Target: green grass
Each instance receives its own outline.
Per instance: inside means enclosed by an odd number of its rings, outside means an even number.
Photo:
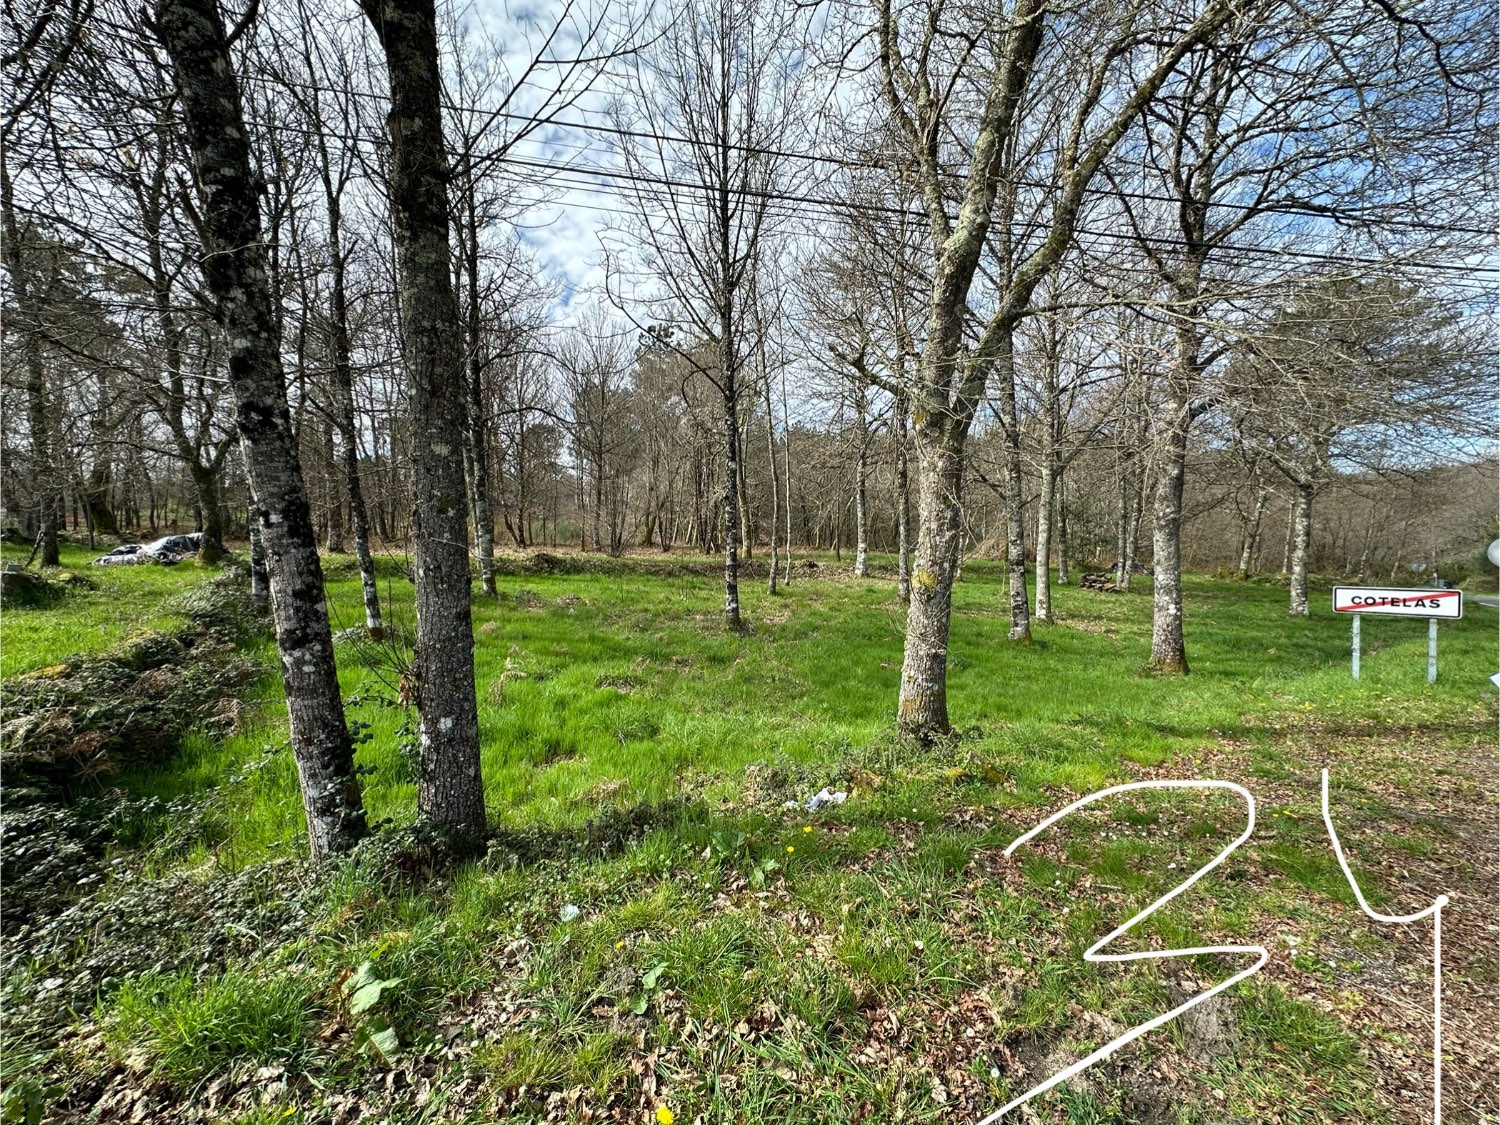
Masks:
[[[888,580],[798,581],[772,600],[757,583],[741,586],[750,636],[732,637],[718,623],[719,590],[704,577],[663,577],[634,573],[501,577],[497,599],[475,598],[476,666],[487,802],[505,825],[578,826],[607,803],[625,805],[669,799],[690,782],[711,799],[734,800],[749,764],[780,760],[814,769],[887,737],[902,662],[902,614]],[[1023,795],[1059,788],[1082,793],[1125,779],[1134,764],[1149,766],[1246,732],[1261,721],[1295,726],[1299,708],[1316,706],[1349,724],[1382,724],[1392,692],[1404,698],[1404,714],[1435,724],[1472,702],[1492,654],[1493,610],[1473,605],[1466,621],[1442,627],[1440,684],[1425,685],[1425,622],[1387,618],[1366,626],[1382,649],[1366,659],[1361,682],[1348,680],[1346,620],[1317,605],[1308,620],[1288,619],[1279,588],[1188,577],[1189,677],[1160,677],[1145,672],[1151,606],[1143,593],[1112,597],[1059,588],[1057,625],[1037,625],[1035,645],[1019,648],[1006,642],[999,568],[976,559],[956,589],[949,713],[968,736],[962,753],[1007,777]],[[359,752],[372,819],[405,822],[415,813],[415,782],[399,747],[403,713],[389,704],[394,673],[360,666],[361,653],[344,648],[340,667],[351,719],[366,724],[371,738]],[[242,863],[297,847],[302,830],[292,762],[282,753],[236,795],[234,855]],[[275,743],[280,723],[271,723],[232,740],[194,743],[185,757],[157,776],[132,778],[133,789],[169,796],[213,783]],[[332,614],[343,627],[362,621],[357,580],[349,575],[330,582]],[[409,583],[388,581],[398,619],[410,624]],[[153,579],[142,608],[175,573],[143,569]],[[88,607],[68,607],[82,621]]]
[[[1025,1087],[999,1048],[1029,1042],[1076,1056],[1104,1040],[1079,1010],[1130,1027],[1165,1009],[1179,965],[1088,966],[1081,950],[1220,850],[1243,826],[1243,804],[1227,794],[1143,795],[1073,816],[1007,860],[998,851],[1051,807],[1159,765],[1172,776],[1237,776],[1263,797],[1256,838],[1221,871],[1132,933],[1129,948],[1244,939],[1272,924],[1304,935],[1299,954],[1277,960],[1323,972],[1322,942],[1339,942],[1339,956],[1391,955],[1388,934],[1348,937],[1351,899],[1317,819],[1316,769],[1331,763],[1359,865],[1374,839],[1407,858],[1450,857],[1459,846],[1440,822],[1386,817],[1393,792],[1431,780],[1429,768],[1399,748],[1482,738],[1493,724],[1494,611],[1476,606],[1442,633],[1442,680],[1425,684],[1425,622],[1366,619],[1365,679],[1348,680],[1348,624],[1317,599],[1310,620],[1289,620],[1279,588],[1188,576],[1189,678],[1148,674],[1150,597],[1057,590],[1058,619],[1026,647],[1007,643],[1000,569],[976,559],[956,592],[949,707],[962,737],[920,753],[889,737],[901,656],[901,613],[890,581],[801,577],[774,599],[749,582],[741,588],[750,635],[725,633],[714,579],[653,570],[647,561],[584,574],[502,576],[497,599],[474,599],[486,797],[501,834],[489,857],[432,883],[392,887],[371,869],[345,867],[328,876],[302,939],[202,982],[148,976],[105,998],[97,1015],[117,1053],[135,1050],[181,1088],[268,1058],[306,1069],[320,1089],[364,1089],[376,1064],[348,1021],[326,1046],[309,1037],[345,974],[367,961],[393,985],[379,1007],[411,1057],[435,1060],[458,1028],[461,1062],[438,1064],[435,1121],[544,1120],[550,1094],[575,1090],[580,1103],[622,1105],[646,1065],[679,1121],[949,1120],[953,1109],[938,1085],[976,1081],[992,1107]],[[1299,998],[1268,972],[1233,993],[1244,1047],[1237,1062],[1199,1070],[1234,1112],[1254,1120],[1273,1105],[1286,1121],[1384,1120],[1377,1078],[1344,1022]],[[176,760],[120,779],[136,795],[214,794],[216,834],[157,863],[236,869],[303,851],[301,808],[269,674],[259,723],[227,740],[194,737]],[[411,820],[415,795],[386,671],[367,651],[341,646],[341,682],[369,736],[358,750],[372,819]],[[1039,1102],[1046,1121],[1133,1121],[1120,1089],[1077,1084]],[[65,601],[25,635],[31,666],[55,660],[100,604]],[[193,571],[122,570],[114,595],[147,620]],[[812,816],[780,807],[839,777],[856,789],[849,803]],[[339,628],[360,620],[358,582],[337,559],[329,592]],[[637,815],[636,830],[580,843],[608,811]],[[1373,748],[1385,747],[1378,788],[1361,772]],[[1375,879],[1366,888],[1373,903],[1410,896]],[[460,1105],[463,1075],[481,1075],[483,1096]],[[1223,977],[1224,964],[1205,958],[1191,968],[1203,981]],[[388,579],[401,620],[411,587]],[[1197,1121],[1189,1100],[1174,1119]]]
[[[104,1023],[106,1041],[121,1051],[133,1048],[143,1051],[150,1065],[164,1076],[188,1087],[238,1065],[278,1063],[296,1065],[305,1061],[312,1044],[316,1006],[313,983],[308,978],[285,975],[255,978],[235,970],[199,983],[186,976],[147,977],[126,985],[115,995]]]
[[[213,572],[188,562],[174,566],[91,567],[89,563],[106,549],[93,550],[69,543],[60,546],[62,568],[90,579],[98,588],[74,590],[50,606],[5,608],[0,626],[0,676],[12,676],[55,664],[67,657],[105,650],[134,632],[181,627],[184,618],[163,608],[163,603],[192,584],[210,578]],[[4,562],[24,562],[29,550],[6,544],[0,556]]]

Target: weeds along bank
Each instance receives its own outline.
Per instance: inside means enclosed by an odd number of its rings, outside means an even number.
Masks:
[[[391,821],[351,862],[317,873],[298,860],[300,808],[281,736],[268,648],[232,609],[235,587],[180,567],[161,588],[100,587],[5,616],[5,642],[21,615],[90,613],[120,632],[125,599],[173,634],[63,661],[33,641],[34,684],[6,676],[6,755],[16,700],[46,699],[82,708],[66,735],[87,745],[104,692],[79,685],[161,682],[132,723],[169,715],[177,725],[98,745],[114,773],[77,774],[56,726],[32,722],[33,788],[59,799],[17,801],[6,758],[6,1080],[10,1104],[65,1120],[647,1120],[664,1108],[683,1121],[978,1119],[1054,1064],[1167,1007],[1178,990],[1216,980],[1215,961],[1168,970],[1083,966],[1081,949],[1240,830],[1233,802],[1144,800],[1088,821],[1011,862],[999,850],[1065,800],[1119,780],[1190,774],[1240,779],[1262,799],[1261,825],[1238,866],[1162,916],[1146,941],[1259,940],[1275,952],[1269,969],[1233,994],[1216,1026],[1169,1030],[1041,1105],[1052,1121],[1411,1121],[1401,1083],[1422,1070],[1421,1019],[1397,1003],[1422,981],[1422,939],[1362,924],[1317,823],[1316,769],[1331,762],[1346,811],[1340,830],[1376,894],[1406,910],[1442,890],[1456,899],[1446,923],[1455,1096],[1485,1106],[1486,944],[1474,922],[1493,890],[1482,819],[1494,796],[1481,764],[1492,726],[1493,617],[1479,609],[1443,637],[1443,680],[1424,687],[1421,626],[1392,621],[1357,686],[1346,679],[1346,622],[1286,620],[1278,591],[1204,579],[1189,583],[1189,626],[1202,653],[1188,682],[1143,675],[1149,597],[1060,591],[1060,622],[1023,651],[1004,643],[1000,575],[980,562],[966,566],[953,641],[953,708],[964,736],[918,753],[886,735],[901,647],[891,582],[806,577],[776,598],[746,594],[747,638],[723,633],[714,587],[695,573],[516,562],[502,569],[499,598],[475,602],[487,796],[496,832],[481,860],[453,869],[409,830],[414,801],[391,650],[344,636],[338,653],[374,820]],[[359,620],[358,580],[332,564],[331,600],[342,627]],[[826,784],[852,793],[845,804],[808,813],[801,804]],[[401,637],[402,576],[384,578]],[[17,920],[13,891],[36,884],[29,915]]]

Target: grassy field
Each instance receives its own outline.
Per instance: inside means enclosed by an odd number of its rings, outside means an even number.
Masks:
[[[1120,597],[1059,589],[1058,618],[1025,647],[1007,642],[999,567],[974,559],[957,590],[949,679],[955,740],[920,752],[890,737],[901,655],[901,612],[889,577],[857,580],[827,557],[773,599],[757,581],[742,587],[749,636],[723,631],[711,559],[566,562],[560,574],[508,559],[498,598],[474,600],[486,791],[498,834],[485,860],[451,871],[393,874],[375,841],[364,862],[317,875],[300,866],[302,817],[271,676],[254,693],[258,716],[230,737],[191,736],[176,758],[114,779],[125,798],[155,809],[194,809],[191,831],[171,831],[165,811],[110,853],[130,872],[86,893],[126,915],[143,895],[210,919],[151,931],[149,957],[96,934],[35,955],[7,983],[21,995],[93,962],[121,959],[59,1038],[10,1052],[34,1071],[69,1075],[53,1104],[61,1118],[184,1120],[188,1105],[218,1121],[653,1121],[756,1122],[975,1121],[1077,1057],[1244,966],[1243,956],[1088,966],[1082,950],[1220,851],[1244,827],[1244,803],[1223,793],[1132,796],[1076,815],[1008,858],[1002,848],[1049,812],[1108,784],[1173,777],[1237,780],[1259,799],[1255,834],[1220,870],[1122,940],[1122,948],[1258,942],[1272,954],[1264,972],[1031,1104],[1037,1120],[1076,1122],[1426,1121],[1430,1113],[1430,928],[1374,925],[1361,915],[1331,853],[1319,813],[1318,769],[1331,767],[1339,830],[1372,903],[1406,913],[1446,892],[1447,1121],[1495,1121],[1495,958],[1495,611],[1477,606],[1442,631],[1440,683],[1425,684],[1425,621],[1366,618],[1364,679],[1348,678],[1348,627],[1318,594],[1310,620],[1288,619],[1283,588],[1189,578],[1189,678],[1148,674],[1150,587]],[[208,575],[186,566],[93,572],[101,586],[44,609],[6,612],[0,632],[7,676],[174,621],[172,595]],[[415,811],[405,712],[393,702],[391,654],[351,641],[338,650],[373,819],[404,825]],[[332,559],[330,596],[341,626],[362,619],[352,563]],[[827,784],[851,792],[846,804],[810,814],[795,806]],[[402,622],[411,589],[393,564],[383,584]]]

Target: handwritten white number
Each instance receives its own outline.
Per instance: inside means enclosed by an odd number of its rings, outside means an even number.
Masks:
[[[1374,910],[1366,900],[1349,866],[1333,824],[1329,809],[1329,772],[1325,767],[1322,771],[1321,798],[1322,815],[1337,859],[1363,912],[1374,920],[1387,923],[1406,924],[1416,922],[1430,915],[1433,919],[1433,1010],[1434,1042],[1433,1115],[1434,1125],[1441,1125],[1442,1101],[1441,1089],[1442,1077],[1441,950],[1441,911],[1449,902],[1447,895],[1440,895],[1430,906],[1418,912],[1406,915],[1387,915]]]
[[[983,1119],[978,1125],[991,1125],[1007,1114],[1042,1093],[1063,1082],[1126,1045],[1259,971],[1269,960],[1268,950],[1258,945],[1211,946],[1126,953],[1105,953],[1099,952],[1215,869],[1251,837],[1255,824],[1255,798],[1246,788],[1230,782],[1206,780],[1167,780],[1130,783],[1106,788],[1069,805],[1012,842],[1005,850],[1007,857],[1018,847],[1074,811],[1099,800],[1125,792],[1147,789],[1223,789],[1239,794],[1247,803],[1247,823],[1240,836],[1184,881],[1090,947],[1083,955],[1085,961],[1097,963],[1176,958],[1208,954],[1258,954],[1254,964],[1167,1012],[1133,1028],[1023,1094]]]

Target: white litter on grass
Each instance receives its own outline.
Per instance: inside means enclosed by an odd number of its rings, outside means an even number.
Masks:
[[[570,903],[565,905],[560,909],[559,916],[561,921],[565,923],[569,923],[577,919],[581,914],[581,909],[575,904]]]
[[[845,791],[833,791],[826,787],[807,800],[803,807],[810,812],[816,811],[827,805],[840,805],[847,800],[849,794]]]

